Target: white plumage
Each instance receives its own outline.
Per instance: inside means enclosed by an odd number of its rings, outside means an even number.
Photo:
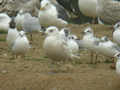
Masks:
[[[118,22],[118,23],[114,25],[114,26],[113,39],[116,43],[120,45],[120,22]]]
[[[24,22],[24,15],[23,10],[20,10],[15,18],[15,21],[17,29],[22,30],[23,20]]]
[[[47,36],[44,41],[44,46],[43,46],[45,51],[49,58],[51,58],[53,60],[59,61],[63,60],[67,60],[75,58],[75,56],[76,55],[72,54],[71,50],[68,46],[67,41],[61,37],[61,36],[57,28],[52,26],[53,27],[48,27],[45,33],[47,34]]]
[[[9,22],[10,24],[11,18],[5,13],[0,13],[0,30],[4,31],[8,31],[9,27]]]
[[[95,37],[94,36],[93,29],[90,27],[86,28],[84,31],[84,35],[82,40],[83,40],[84,47],[93,51],[95,51],[97,45],[99,41],[99,39]]]
[[[13,44],[17,37],[18,37],[19,33],[16,28],[12,29],[11,27],[8,31],[7,39],[7,43],[9,47],[10,48],[11,48]]]
[[[100,42],[99,43],[97,51],[106,56],[111,57],[115,57],[113,56],[117,54],[120,53],[120,47],[115,43],[114,43],[105,36],[103,38],[102,36],[102,41]]]
[[[29,33],[36,32],[41,32],[41,28],[39,20],[37,17],[32,17],[31,14],[27,13],[25,13],[24,16],[23,24],[22,24],[24,31]]]
[[[119,76],[120,74],[120,52],[118,55],[117,53],[114,57],[118,58],[117,59],[115,67],[116,68],[116,72]]]
[[[97,16],[96,8],[97,6],[97,0],[78,0],[78,4],[80,5],[78,5],[81,12],[86,16],[93,17],[91,18],[96,18]]]
[[[79,53],[78,54],[79,50],[79,46],[77,42],[76,41],[77,36],[73,35],[69,35],[67,40],[67,44],[69,48],[73,54],[78,55]]]
[[[49,0],[42,0],[41,3],[41,8],[39,12],[38,16],[40,20],[40,24],[43,26],[47,26],[46,27],[50,26],[54,26],[63,27],[67,25],[68,24],[67,21],[66,21],[62,18],[66,18],[67,16],[67,15],[64,9],[63,10],[63,6],[61,9],[61,6],[57,4],[54,3],[54,4]],[[59,11],[56,9],[59,8]]]
[[[116,72],[119,76],[120,74],[120,58],[118,58],[116,64]]]
[[[16,54],[16,55],[20,54],[25,55],[26,51],[27,53],[30,48],[29,42],[26,36],[24,31],[20,31],[19,34],[19,35],[15,41],[12,48],[12,52]]]
[[[85,49],[86,48],[91,51],[91,63],[93,63],[93,54],[94,56],[93,52],[97,53],[95,52],[97,52],[96,48],[97,50],[97,45],[98,45],[100,40],[98,39],[100,38],[97,38],[94,36],[93,29],[90,27],[86,28],[84,31],[84,35],[82,41],[82,47],[83,45]],[[96,61],[95,59],[95,63],[98,63]]]

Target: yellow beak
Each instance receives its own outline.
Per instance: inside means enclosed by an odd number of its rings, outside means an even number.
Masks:
[[[43,7],[41,8],[39,9],[41,10],[45,10],[45,8]]]

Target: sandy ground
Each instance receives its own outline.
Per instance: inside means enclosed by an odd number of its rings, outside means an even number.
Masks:
[[[110,69],[110,65],[113,64],[109,62],[105,62],[106,58],[101,55],[98,57],[99,63],[95,64],[89,64],[90,60],[90,52],[88,51],[81,51],[80,54],[81,57],[80,60],[76,60],[76,62],[72,64],[69,63],[64,65],[60,68],[59,67],[55,65],[50,63],[51,61],[45,54],[43,49],[42,46],[44,38],[44,37],[37,33],[38,34],[34,34],[32,47],[33,47],[27,54],[25,58],[12,59],[11,53],[8,49],[6,42],[5,43],[6,34],[1,34],[0,37],[0,90],[120,90],[120,77],[116,74],[115,70]],[[89,25],[93,27],[95,31],[95,35],[99,37],[105,35],[111,38],[112,34],[112,30],[109,26],[99,25]],[[69,27],[71,28],[73,33],[74,33],[81,38],[82,37],[81,33],[87,25],[70,25]],[[112,61],[109,58],[108,61]]]

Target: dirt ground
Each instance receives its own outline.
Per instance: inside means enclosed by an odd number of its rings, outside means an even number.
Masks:
[[[38,34],[34,34],[33,39],[32,46],[33,48],[29,51],[25,57],[25,58],[12,59],[11,53],[9,50],[5,41],[6,37],[6,34],[0,34],[0,90],[120,90],[120,77],[116,74],[115,70],[110,69],[110,65],[113,63],[110,63],[110,59],[108,59],[108,62],[105,62],[106,58],[100,54],[98,59],[100,63],[94,64],[89,64],[90,60],[90,55],[89,51],[81,51],[80,54],[80,60],[77,60],[75,63],[71,64],[70,63],[63,65],[60,69],[59,67],[55,65],[50,63],[51,61],[45,54],[43,49],[42,46],[44,38],[41,34],[37,33]],[[108,26],[100,25],[89,25],[92,26],[93,28],[96,36],[100,37],[104,35],[109,36],[107,37],[112,38],[112,29]],[[85,27],[90,26],[86,24],[84,25],[69,25],[69,26],[72,30],[72,32],[76,34],[78,37],[82,38],[81,32],[83,31]]]

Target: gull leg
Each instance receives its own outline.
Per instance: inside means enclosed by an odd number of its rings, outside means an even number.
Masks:
[[[112,61],[113,61],[112,65],[110,67],[111,69],[115,69],[115,63],[116,65],[115,60],[115,59],[116,58],[112,57]]]
[[[32,37],[32,33],[30,34],[31,40],[32,41],[33,41]]]
[[[90,61],[91,59],[91,64],[93,64],[93,52],[91,50],[91,58]]]
[[[98,55],[95,53],[96,57],[95,58],[95,64],[97,64]]]

